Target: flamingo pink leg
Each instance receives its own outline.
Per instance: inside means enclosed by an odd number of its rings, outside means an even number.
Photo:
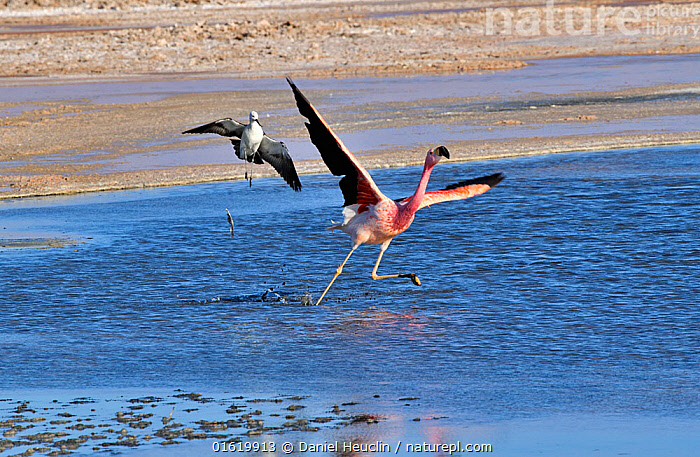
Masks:
[[[384,275],[376,275],[384,252],[388,247],[393,237],[405,231],[411,224],[417,211],[432,204],[469,198],[486,192],[504,179],[502,174],[498,173],[474,179],[464,180],[437,191],[426,192],[430,175],[433,169],[442,158],[451,158],[446,146],[439,146],[428,151],[426,156],[422,174],[415,192],[412,196],[397,200],[390,199],[382,193],[367,171],[333,131],[328,124],[292,81],[287,77],[287,81],[292,89],[300,114],[309,120],[306,125],[311,141],[317,148],[329,170],[334,176],[343,176],[339,183],[344,199],[343,222],[329,228],[339,228],[353,239],[353,247],[316,304],[319,305],[333,283],[340,274],[344,265],[356,248],[363,244],[381,244],[380,252],[371,275],[372,280],[394,278],[410,278],[414,284],[420,286],[421,282],[415,273]]]
[[[391,241],[391,240],[381,244],[380,252],[371,275],[373,280],[383,279],[398,278],[410,278],[415,285],[420,286],[421,282],[415,273],[403,274],[377,275],[377,271],[384,252],[388,247]]]
[[[321,302],[332,285],[336,279],[342,272],[343,267],[353,253],[360,245],[354,245],[352,249],[338,268],[335,274],[330,282],[319,299],[316,303],[317,307]]]

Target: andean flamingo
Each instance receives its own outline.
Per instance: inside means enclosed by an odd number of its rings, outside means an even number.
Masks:
[[[219,120],[182,132],[184,134],[191,134],[214,133],[227,137],[234,137],[230,140],[238,157],[242,160],[259,164],[267,161],[295,191],[301,191],[301,184],[291,157],[284,143],[272,139],[265,134],[259,121],[257,112],[253,111],[249,115],[249,124],[245,125],[229,118]],[[250,176],[246,171],[246,177]],[[252,183],[252,173],[250,177]]]
[[[395,236],[406,230],[411,224],[417,210],[433,204],[448,201],[465,199],[486,192],[504,179],[503,173],[498,173],[453,184],[441,190],[425,192],[432,169],[444,157],[449,158],[447,147],[439,146],[428,151],[421,177],[414,195],[397,201],[389,199],[379,189],[365,169],[332,130],[318,112],[292,81],[286,78],[294,93],[299,112],[308,119],[306,125],[311,141],[315,145],[332,174],[343,177],[340,181],[339,185],[344,197],[343,222],[329,227],[329,229],[340,229],[352,238],[352,249],[337,269],[335,274],[316,304],[320,304],[333,283],[342,271],[343,267],[355,250],[362,244],[380,244],[380,252],[371,274],[372,279],[403,278],[410,278],[414,284],[420,286],[420,281],[415,273],[381,275],[377,275],[377,269],[384,253]]]

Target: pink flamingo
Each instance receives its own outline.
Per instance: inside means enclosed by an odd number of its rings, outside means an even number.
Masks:
[[[466,199],[486,192],[504,179],[503,173],[498,173],[453,184],[441,190],[426,192],[427,184],[432,170],[442,157],[449,158],[449,152],[445,146],[439,146],[428,151],[420,180],[413,196],[398,200],[391,200],[381,192],[367,171],[334,133],[319,113],[291,80],[286,78],[293,91],[299,111],[309,121],[305,123],[312,142],[318,149],[325,163],[333,175],[344,176],[339,183],[344,199],[343,222],[329,227],[330,230],[339,229],[348,234],[352,240],[352,249],[337,269],[335,274],[316,304],[320,304],[333,283],[342,272],[343,267],[355,250],[362,244],[380,244],[380,252],[371,274],[372,279],[410,278],[415,285],[420,286],[420,281],[415,273],[377,275],[378,267],[384,253],[395,236],[405,231],[411,224],[418,210],[433,204],[448,201]]]

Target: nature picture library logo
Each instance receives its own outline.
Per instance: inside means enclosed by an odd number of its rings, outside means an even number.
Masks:
[[[572,6],[557,6],[554,0],[546,0],[543,7],[503,8],[487,8],[483,34],[488,35],[509,35],[526,37],[568,35],[574,36],[589,35],[602,35],[617,31],[627,36],[649,35],[656,36],[682,36],[700,39],[700,3],[688,4],[669,4],[665,3],[631,6],[617,6],[603,5],[590,7]]]

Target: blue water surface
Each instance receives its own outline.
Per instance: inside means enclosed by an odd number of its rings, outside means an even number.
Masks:
[[[0,238],[22,235],[75,240],[80,245],[49,249],[0,249],[0,394],[11,397],[17,391],[126,389],[140,391],[175,389],[253,394],[304,394],[331,402],[412,397],[421,399],[409,412],[402,402],[374,404],[391,419],[426,434],[434,427],[479,429],[476,424],[537,420],[542,433],[561,415],[618,418],[623,422],[641,421],[650,429],[669,420],[675,442],[663,448],[681,456],[697,445],[700,427],[700,147],[673,147],[564,154],[466,163],[441,162],[432,174],[430,190],[467,178],[503,171],[508,178],[493,190],[470,200],[438,204],[420,211],[410,229],[393,241],[380,266],[379,274],[417,272],[423,285],[417,288],[407,280],[371,281],[370,273],[378,252],[377,246],[363,246],[351,258],[321,306],[302,306],[300,297],[308,293],[317,299],[351,246],[347,235],[323,230],[341,217],[342,200],[335,176],[302,175],[303,192],[292,193],[279,178],[254,180],[251,188],[243,181],[0,202]],[[372,170],[371,174],[384,193],[394,199],[413,193],[421,168]],[[264,301],[260,297],[270,288],[288,299]],[[511,443],[500,455],[531,455]],[[635,441],[630,430],[611,456]],[[234,216],[236,233],[230,237],[225,208]],[[599,437],[608,429],[593,427],[588,433]],[[525,433],[533,442],[538,433]],[[444,418],[427,424],[425,418]]]

